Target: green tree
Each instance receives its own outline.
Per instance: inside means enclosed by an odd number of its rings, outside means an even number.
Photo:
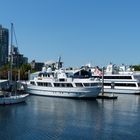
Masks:
[[[9,64],[7,64],[3,66],[0,68],[0,79],[8,79],[8,74],[9,68]]]
[[[131,67],[133,67],[135,71],[140,71],[140,65],[134,65]]]
[[[31,65],[29,64],[23,64],[20,68],[20,76],[21,80],[28,80],[28,71],[31,70]]]

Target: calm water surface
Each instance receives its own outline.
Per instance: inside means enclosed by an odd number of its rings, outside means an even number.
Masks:
[[[57,98],[37,96],[30,96],[26,103],[8,106],[0,106],[0,140],[125,140],[123,139],[130,140],[136,140],[140,139],[140,95],[118,95],[118,100],[103,100],[99,99],[93,100],[79,100],[73,99]]]

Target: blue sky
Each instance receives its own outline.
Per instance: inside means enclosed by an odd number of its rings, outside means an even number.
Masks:
[[[105,66],[111,62],[117,64],[140,64],[140,0],[0,0],[0,23],[5,27],[10,29],[10,23],[13,22],[15,29],[18,42],[19,51],[24,54],[24,56],[28,57],[30,61],[34,59],[37,61],[57,60],[60,55],[64,62],[65,66],[80,66],[90,62],[93,65]]]

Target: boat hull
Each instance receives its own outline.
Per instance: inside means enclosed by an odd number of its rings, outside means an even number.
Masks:
[[[91,87],[87,88],[86,87],[84,88],[85,87],[79,88],[59,88],[51,87],[53,88],[49,87],[51,88],[47,87],[47,88],[39,86],[28,86],[27,88],[27,92],[30,94],[38,95],[47,96],[59,97],[74,98],[86,98],[97,97],[101,91],[101,87],[89,88]]]
[[[22,95],[18,95],[7,97],[1,97],[0,100],[0,105],[13,104],[24,102],[25,102],[29,94],[26,94]]]
[[[104,88],[104,92],[106,93],[110,93],[123,94],[140,94],[140,89],[114,89],[108,88]]]

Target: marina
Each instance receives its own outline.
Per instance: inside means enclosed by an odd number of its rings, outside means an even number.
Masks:
[[[113,1],[75,0],[68,1],[64,0],[24,1],[13,0],[11,1],[1,1],[0,8],[0,100],[0,140],[140,140],[140,53],[140,20],[139,16],[140,10],[140,1],[132,1],[122,0]]]

